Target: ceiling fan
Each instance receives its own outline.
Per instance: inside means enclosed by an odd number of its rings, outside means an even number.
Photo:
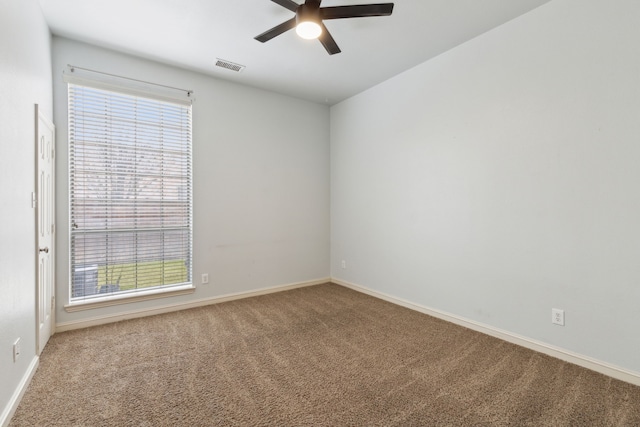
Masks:
[[[255,37],[255,39],[263,43],[295,27],[299,36],[306,39],[318,39],[330,55],[341,53],[340,49],[322,21],[330,19],[336,19],[381,16],[390,16],[393,10],[394,3],[320,7],[321,0],[306,0],[303,5],[290,0],[271,0],[275,3],[295,13],[294,17]]]

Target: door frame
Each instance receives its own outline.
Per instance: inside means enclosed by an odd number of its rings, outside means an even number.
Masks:
[[[41,338],[40,334],[41,314],[41,304],[51,304],[50,311],[50,337],[55,333],[55,302],[56,298],[55,291],[55,234],[56,236],[55,218],[55,126],[51,120],[43,114],[38,104],[35,104],[35,133],[34,137],[35,147],[35,186],[36,190],[32,196],[32,201],[35,213],[35,262],[36,282],[35,286],[36,296],[35,300],[36,316],[36,355],[40,355],[44,347],[40,345]],[[41,123],[43,123],[52,135],[51,179],[52,183],[51,192],[51,201],[52,223],[51,242],[49,246],[49,250],[51,274],[51,282],[50,287],[51,301],[41,301],[41,282],[39,276],[40,263],[39,252],[40,218],[42,205],[39,192],[44,190],[40,188],[39,179],[39,167],[38,163],[39,151],[39,136]]]

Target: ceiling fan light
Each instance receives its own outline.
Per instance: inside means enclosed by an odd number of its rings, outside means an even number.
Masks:
[[[310,40],[312,39],[316,39],[320,36],[322,32],[322,28],[318,23],[311,21],[303,21],[298,23],[296,27],[296,33],[302,38]]]

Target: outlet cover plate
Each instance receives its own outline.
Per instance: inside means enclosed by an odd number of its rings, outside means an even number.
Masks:
[[[16,362],[19,358],[21,351],[21,345],[20,338],[19,338],[14,342],[13,347],[13,361]]]
[[[563,326],[565,325],[564,310],[560,309],[557,309],[553,308],[552,311],[552,323],[558,325]]]

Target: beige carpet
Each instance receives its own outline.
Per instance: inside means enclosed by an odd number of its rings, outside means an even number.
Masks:
[[[39,368],[10,425],[19,426],[356,426],[640,426],[640,387],[636,387],[560,361],[333,284],[328,284],[54,335],[43,353]]]

